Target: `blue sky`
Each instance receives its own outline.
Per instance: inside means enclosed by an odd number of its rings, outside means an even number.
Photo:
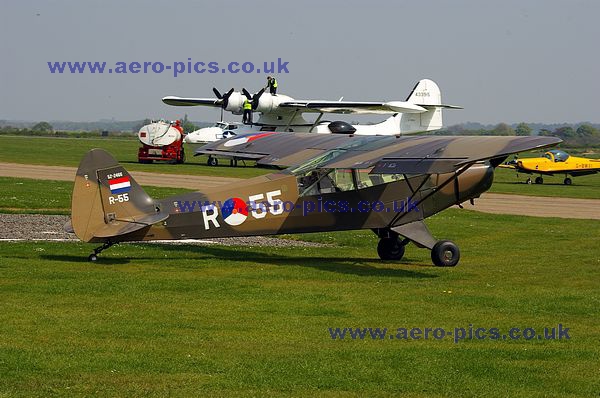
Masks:
[[[600,2],[594,1],[392,1],[205,1],[112,1],[94,2],[57,0],[53,1],[7,1],[0,6],[4,18],[0,27],[2,59],[0,66],[0,119],[92,121],[103,118],[130,120],[152,117],[175,118],[186,112],[192,120],[217,120],[217,110],[199,108],[179,109],[164,105],[160,100],[165,95],[211,97],[213,85],[224,91],[232,87],[257,91],[265,82],[264,74],[185,74],[175,78],[170,74],[50,74],[47,61],[106,61],[110,66],[119,61],[134,62],[216,61],[223,65],[230,61],[261,63],[281,58],[289,63],[289,73],[278,75],[281,92],[300,99],[404,100],[418,79],[431,78],[439,84],[445,103],[465,106],[465,110],[445,112],[445,125],[474,121],[485,123],[511,122],[600,122],[598,115],[600,84],[598,76],[600,27]]]

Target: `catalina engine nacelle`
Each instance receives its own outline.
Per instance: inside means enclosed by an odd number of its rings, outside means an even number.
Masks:
[[[235,115],[241,115],[243,112],[243,105],[245,98],[245,97],[242,93],[238,92],[233,92],[230,96],[228,100],[227,107],[226,105],[225,110],[232,112]]]

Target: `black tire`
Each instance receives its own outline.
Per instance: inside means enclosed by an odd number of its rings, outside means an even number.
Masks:
[[[460,251],[458,247],[454,242],[446,240],[438,241],[434,246],[431,252],[431,258],[434,265],[441,267],[452,267],[457,265],[460,259]]]
[[[210,166],[218,166],[218,159],[215,157],[210,156],[207,161],[207,165]]]
[[[97,260],[97,255],[95,254],[91,254],[88,256],[88,260],[91,262],[96,262]]]
[[[568,177],[566,177],[563,182],[564,182],[564,185],[572,185],[572,179]]]
[[[535,182],[535,184],[543,184],[543,179],[540,175],[540,177],[536,177]]]
[[[403,256],[405,252],[405,245],[401,243],[402,241],[397,237],[392,238],[384,238],[380,239],[377,247],[377,251],[380,259],[385,260],[400,260]]]
[[[526,184],[531,185],[532,183],[531,177],[530,179],[529,177],[526,181]]]

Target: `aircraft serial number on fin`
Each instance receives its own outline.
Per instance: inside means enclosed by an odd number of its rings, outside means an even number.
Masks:
[[[108,180],[115,178],[123,177],[123,172],[116,172],[118,173],[111,174],[107,174],[107,176],[106,176]]]
[[[108,197],[109,203],[111,205],[113,205],[117,203],[122,203],[130,201],[128,193],[122,193],[124,194],[120,194],[111,196]]]

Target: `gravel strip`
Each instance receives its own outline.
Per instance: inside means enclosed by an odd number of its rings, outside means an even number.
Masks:
[[[41,240],[78,241],[77,237],[73,234],[68,233],[63,230],[64,224],[69,220],[69,216],[57,215],[15,214],[0,214],[0,240],[18,240],[39,241]],[[160,241],[160,243],[185,244],[220,244],[234,246],[257,246],[280,247],[326,247],[331,245],[318,243],[259,236],[253,237],[221,238],[214,238],[203,240],[194,241],[189,239],[184,241]]]

